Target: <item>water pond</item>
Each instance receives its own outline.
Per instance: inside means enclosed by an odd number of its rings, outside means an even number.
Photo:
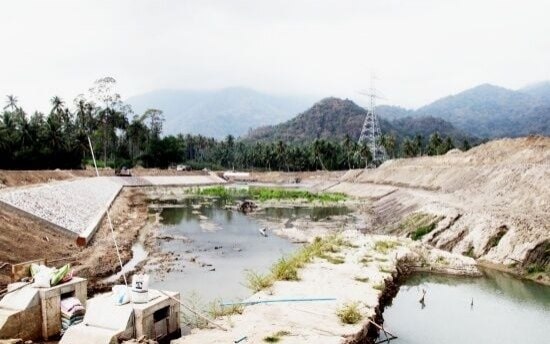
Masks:
[[[494,271],[484,271],[486,277],[478,278],[464,278],[421,274],[411,277],[400,289],[391,306],[386,308],[383,314],[385,321],[384,326],[399,338],[390,342],[393,344],[436,344],[480,343],[489,344],[524,343],[537,344],[550,343],[550,287],[539,285],[533,282],[520,280],[507,274]],[[422,290],[426,290],[424,306],[419,302],[422,295]]]
[[[268,237],[261,236],[259,230],[262,226],[256,218],[285,219],[293,219],[305,217],[315,220],[349,212],[344,207],[290,208],[271,208],[263,209],[254,217],[226,208],[224,201],[202,198],[191,198],[185,200],[183,204],[162,209],[160,235],[190,238],[189,242],[179,240],[163,241],[161,245],[161,251],[178,253],[186,257],[185,267],[172,271],[161,279],[153,278],[152,287],[179,291],[184,298],[192,296],[205,303],[218,299],[231,301],[245,298],[253,294],[245,285],[245,271],[266,272],[280,258],[296,250],[299,246],[268,232]],[[196,257],[196,262],[190,263],[188,257]]]

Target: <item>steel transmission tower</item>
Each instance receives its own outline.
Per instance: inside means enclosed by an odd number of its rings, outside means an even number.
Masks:
[[[367,146],[372,155],[372,161],[374,166],[377,166],[387,159],[385,148],[381,144],[382,135],[378,119],[375,112],[376,103],[376,99],[380,98],[377,93],[374,83],[375,78],[373,74],[371,77],[371,85],[368,92],[360,92],[360,94],[370,97],[370,107],[368,110],[361,132],[360,137],[358,142],[359,146]]]

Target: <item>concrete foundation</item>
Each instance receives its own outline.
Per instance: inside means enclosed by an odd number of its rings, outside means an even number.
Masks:
[[[117,343],[121,340],[146,336],[151,339],[161,340],[180,331],[179,319],[180,310],[179,293],[173,292],[166,292],[162,293],[156,290],[149,290],[149,302],[140,304],[130,303],[123,305],[116,305],[110,292],[100,295],[88,300],[86,314],[82,323],[69,328],[61,339],[60,344],[76,344]]]
[[[9,292],[0,302],[0,339],[19,338],[26,340],[47,340],[60,334],[61,328],[61,314],[60,305],[61,299],[68,297],[75,297],[79,299],[82,304],[85,304],[87,296],[87,280],[76,277],[69,282],[49,288],[35,288],[20,282],[11,284],[8,289],[14,292]]]

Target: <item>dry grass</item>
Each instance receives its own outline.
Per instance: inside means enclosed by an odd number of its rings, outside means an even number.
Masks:
[[[359,309],[359,302],[352,302],[346,304],[341,308],[337,310],[337,315],[342,323],[347,324],[355,324],[359,322],[363,317]]]

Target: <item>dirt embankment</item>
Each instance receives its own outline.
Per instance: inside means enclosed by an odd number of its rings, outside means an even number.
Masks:
[[[87,169],[73,170],[0,170],[0,188],[22,186],[76,178],[89,177],[93,177],[97,175],[94,169],[88,167]],[[132,175],[137,176],[174,176],[197,175],[207,175],[208,173],[204,171],[177,171],[174,169],[142,168],[136,168],[132,170]],[[98,170],[101,176],[115,176],[115,170],[108,168],[103,168]]]
[[[119,265],[109,226],[106,217],[102,222],[98,230],[90,244],[84,248],[77,246],[74,240],[48,228],[30,218],[0,209],[0,264],[4,262],[12,264],[39,258],[46,258],[54,266],[59,266],[70,262],[75,269],[76,275],[88,278],[88,287],[93,291],[99,279],[112,274],[118,269]],[[147,223],[147,202],[145,194],[138,188],[125,188],[111,207],[111,215],[123,262],[124,263],[131,259],[131,247],[141,230]],[[9,283],[10,265],[6,265],[0,271],[0,285]]]
[[[339,191],[370,199],[370,211],[372,215],[370,230],[378,230],[404,235],[420,234],[420,240],[439,248],[471,256],[489,263],[530,272],[540,279],[548,278],[548,244],[550,237],[550,137],[528,137],[526,138],[496,140],[477,147],[467,152],[452,151],[443,156],[388,161],[378,169],[349,173],[339,180],[339,185],[329,187],[329,191]]]

